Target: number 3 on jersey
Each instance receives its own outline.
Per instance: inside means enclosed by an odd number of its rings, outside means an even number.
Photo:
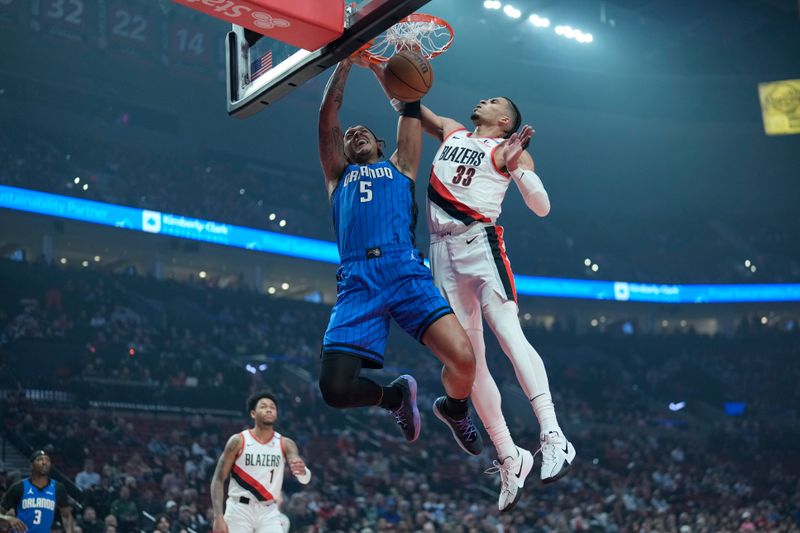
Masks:
[[[471,185],[472,179],[476,172],[476,169],[473,167],[468,167],[461,165],[457,167],[455,176],[451,179],[453,184],[460,184],[465,187],[469,187]]]
[[[370,202],[373,198],[373,192],[371,189],[372,182],[368,181],[360,181],[359,191],[361,195],[360,200],[361,203]]]

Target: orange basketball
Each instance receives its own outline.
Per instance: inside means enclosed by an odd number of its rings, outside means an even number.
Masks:
[[[433,72],[429,61],[417,52],[401,51],[390,58],[386,65],[384,73],[384,84],[386,89],[392,97],[405,102],[411,102],[421,99],[431,88],[433,81]]]

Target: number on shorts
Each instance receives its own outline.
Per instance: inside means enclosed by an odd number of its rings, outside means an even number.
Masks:
[[[463,186],[468,187],[471,183],[476,170],[474,167],[467,167],[463,165],[457,166],[456,175],[452,178],[452,184],[459,184],[459,183]]]

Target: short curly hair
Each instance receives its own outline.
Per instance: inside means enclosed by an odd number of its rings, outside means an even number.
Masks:
[[[249,396],[246,403],[247,409],[248,414],[255,409],[259,401],[260,400],[265,398],[269,399],[274,402],[277,408],[278,405],[277,398],[267,390],[262,390],[256,392]]]

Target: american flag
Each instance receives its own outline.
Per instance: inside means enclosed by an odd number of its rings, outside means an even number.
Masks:
[[[258,58],[254,60],[251,64],[251,78],[254,79],[260,76],[269,70],[273,67],[272,50],[268,50],[268,51]]]

